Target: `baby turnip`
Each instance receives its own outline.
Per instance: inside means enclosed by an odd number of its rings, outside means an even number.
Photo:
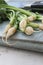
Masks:
[[[6,39],[7,39],[14,34],[17,30],[18,25],[16,23],[14,26],[9,29],[6,35]]]
[[[39,29],[42,30],[43,30],[43,24],[39,24]]]
[[[3,37],[2,36],[2,41],[5,42],[7,42],[7,39],[11,36],[16,32],[16,28],[15,27],[11,27],[7,32],[5,36],[5,40],[6,39],[5,41]]]
[[[11,26],[12,25],[8,24],[5,29],[4,31],[5,35],[11,27]]]
[[[32,21],[36,19],[36,16],[32,15],[33,16],[29,16],[27,19],[28,21]]]
[[[10,28],[11,28],[15,21],[15,14],[14,10],[9,10],[7,11],[12,13],[7,13],[6,11],[6,14],[7,18],[11,21],[7,24],[9,25],[6,25],[6,27],[4,31],[5,35],[7,33]]]
[[[26,19],[23,19],[19,24],[19,28],[23,33],[25,29],[25,28],[27,24],[27,23]]]
[[[16,28],[15,27],[11,27],[8,31],[6,37],[7,38],[8,38],[16,32]]]
[[[34,31],[32,27],[28,26],[27,28],[26,26],[25,33],[25,34],[29,35],[33,34]]]

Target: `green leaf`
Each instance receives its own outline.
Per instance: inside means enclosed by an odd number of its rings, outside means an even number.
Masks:
[[[7,4],[4,0],[0,0],[0,4]]]

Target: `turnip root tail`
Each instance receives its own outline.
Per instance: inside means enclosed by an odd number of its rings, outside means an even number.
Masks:
[[[3,43],[5,43],[9,46],[10,45],[8,41],[6,40],[6,36],[3,37],[2,35],[2,39]]]
[[[5,42],[5,39],[4,38],[6,37],[2,36],[2,41]],[[4,35],[4,34],[3,33],[3,35]]]
[[[3,36],[2,39],[2,41],[8,45],[9,46],[13,45],[11,43],[10,45],[6,38],[5,37],[5,40]]]
[[[41,32],[42,30],[35,31],[34,29],[34,32]]]

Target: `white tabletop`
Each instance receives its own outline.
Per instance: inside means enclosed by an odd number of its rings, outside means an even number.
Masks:
[[[43,54],[42,53],[38,53],[29,51],[20,50],[9,48],[4,47],[0,47],[0,65],[43,65]]]

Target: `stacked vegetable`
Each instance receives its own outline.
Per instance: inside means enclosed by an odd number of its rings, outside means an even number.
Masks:
[[[4,32],[6,38],[6,41],[10,36],[13,35],[14,33],[16,33],[17,30],[21,31],[22,32],[28,35],[30,35],[33,34],[34,32],[37,32],[37,29],[40,31],[40,30],[43,30],[43,16],[40,14],[39,13],[34,13],[30,11],[27,11],[27,10],[23,10],[24,9],[16,8],[17,7],[10,6],[6,4],[2,4],[0,5],[0,9],[2,9],[3,10],[3,12],[6,16],[5,17],[7,17],[11,21],[8,24],[5,29]],[[35,22],[36,20],[40,20],[41,21],[41,23],[37,23]],[[34,22],[33,22],[34,21]]]

